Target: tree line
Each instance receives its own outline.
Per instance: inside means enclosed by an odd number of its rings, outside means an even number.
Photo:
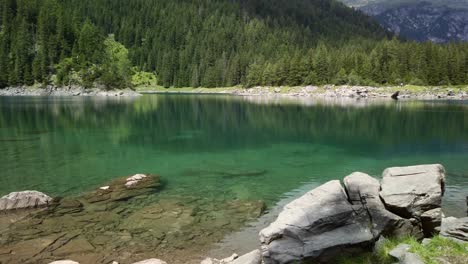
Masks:
[[[425,43],[404,42],[393,38],[376,23],[364,14],[352,10],[333,0],[176,0],[172,1],[154,0],[2,0],[0,6],[0,87],[41,84],[94,86],[99,85],[109,88],[129,87],[140,76],[150,79],[157,79],[158,83],[166,87],[210,87],[229,86],[332,84],[392,84],[409,83],[421,85],[468,84],[468,45],[464,43],[441,45]]]

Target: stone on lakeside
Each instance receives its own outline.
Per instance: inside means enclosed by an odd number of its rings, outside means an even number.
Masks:
[[[409,218],[414,217],[419,218],[424,212],[441,207],[442,197],[445,189],[445,171],[444,166],[437,164],[431,165],[424,165],[404,167],[395,167],[386,169],[383,173],[380,196],[389,210],[398,215]]]
[[[0,211],[4,211],[18,209],[28,209],[35,208],[46,207],[52,202],[52,198],[45,194],[41,192],[35,191],[24,191],[20,192],[13,192],[0,198]]]
[[[166,262],[159,259],[156,259],[155,258],[151,259],[143,260],[138,262],[132,263],[135,264],[167,264]]]
[[[285,206],[275,222],[260,232],[260,239],[265,263],[287,263],[303,259],[325,260],[335,257],[338,252],[362,248],[372,245],[374,238],[366,211],[361,206],[355,207],[349,202],[345,191],[339,181],[330,181],[299,198]]]

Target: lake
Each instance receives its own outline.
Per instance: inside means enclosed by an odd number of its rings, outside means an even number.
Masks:
[[[77,194],[103,184],[113,178],[143,172],[160,174],[167,184],[165,192],[189,193],[201,196],[220,196],[241,199],[261,199],[271,204],[287,196],[291,191],[308,184],[320,184],[333,179],[340,179],[357,170],[379,177],[386,167],[431,163],[442,163],[448,171],[448,189],[445,201],[449,209],[464,206],[468,188],[468,102],[414,102],[350,103],[335,101],[304,101],[268,100],[217,95],[146,95],[136,99],[55,98],[37,97],[0,97],[0,176],[0,195],[19,190],[34,189],[56,196]],[[454,215],[460,210],[449,210]]]
[[[121,203],[120,208],[92,208],[68,218],[61,215],[39,221],[43,227],[34,228],[35,222],[18,225],[20,229],[3,226],[8,232],[1,236],[0,242],[34,248],[36,244],[35,239],[46,236],[53,241],[58,232],[77,233],[92,243],[101,255],[81,261],[110,261],[122,256],[153,257],[156,250],[171,263],[190,263],[186,260],[170,256],[206,255],[213,242],[232,232],[241,232],[226,246],[230,251],[247,241],[254,241],[259,227],[272,220],[282,204],[329,180],[340,179],[357,170],[379,178],[386,167],[434,163],[442,163],[447,171],[447,186],[443,209],[447,215],[465,216],[468,185],[468,101],[391,101],[286,99],[219,95],[178,95],[146,95],[134,98],[0,97],[0,196],[15,191],[35,189],[53,196],[75,197],[99,187],[116,178],[141,173],[160,174],[164,187],[157,193],[137,199],[133,202]],[[236,201],[251,201],[262,200],[273,213],[242,233],[242,220],[233,220],[239,212],[244,212],[245,204],[235,206]],[[142,230],[151,230],[172,221],[176,222],[161,234],[153,234],[146,238],[141,235]],[[144,218],[163,212],[172,213],[175,209],[177,217],[168,214],[162,223]],[[208,239],[190,240],[194,237],[210,234],[213,229],[220,231]],[[31,245],[24,246],[22,240],[31,241]],[[43,261],[48,255],[35,257]],[[74,254],[62,254],[73,259]],[[221,250],[220,257],[229,251]],[[181,241],[180,237],[192,237]],[[131,259],[119,259],[124,263]],[[150,246],[148,241],[158,243]]]

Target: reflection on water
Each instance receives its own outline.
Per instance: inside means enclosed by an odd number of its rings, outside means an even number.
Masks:
[[[383,169],[390,166],[441,162],[448,170],[447,210],[455,214],[464,203],[468,182],[468,104],[462,101],[453,103],[439,102],[349,101],[280,100],[257,97],[244,98],[228,96],[160,95],[148,95],[140,98],[130,99],[52,98],[0,98],[0,172],[0,195],[16,190],[35,189],[54,195],[79,194],[113,178],[139,172],[158,173],[168,183],[164,192],[209,197],[220,197],[232,199],[263,199],[270,205],[287,196],[288,192],[307,184],[318,184],[344,176],[358,170],[379,177]]]

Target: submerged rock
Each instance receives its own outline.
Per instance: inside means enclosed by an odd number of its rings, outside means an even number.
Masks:
[[[13,192],[7,195],[0,198],[0,211],[3,211],[17,209],[24,209],[46,207],[52,202],[52,198],[43,193],[36,191],[23,191],[21,192]]]
[[[133,197],[141,195],[146,193],[150,193],[156,189],[161,186],[160,179],[160,175],[146,174],[138,174],[131,176],[117,179],[109,183],[109,185],[101,187],[94,191],[89,193],[84,196],[88,203],[96,203],[106,201],[118,201],[127,200]]]

